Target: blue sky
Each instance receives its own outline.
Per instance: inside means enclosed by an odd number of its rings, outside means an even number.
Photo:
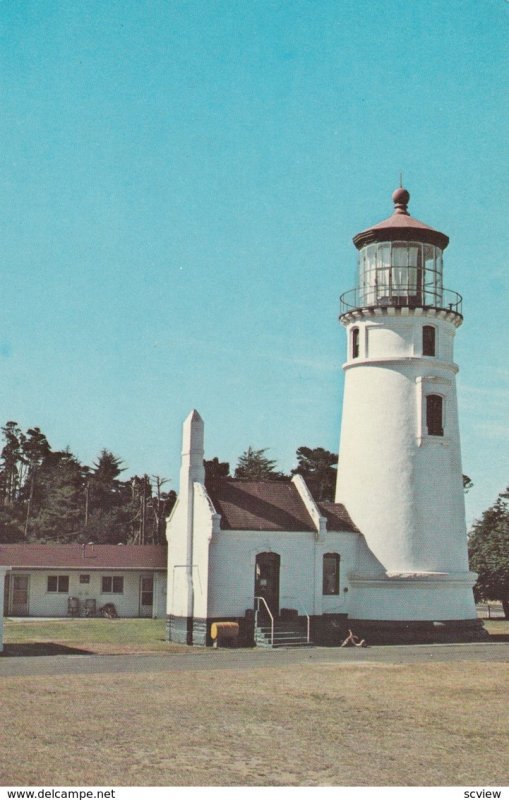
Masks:
[[[391,213],[390,196],[402,172],[411,196],[410,213],[451,236],[445,263],[445,285],[463,294],[465,319],[456,344],[464,468],[476,484],[467,497],[469,520],[481,513],[509,482],[508,453],[508,157],[509,3],[504,0],[397,0],[144,2],[42,2],[0,1],[1,154],[0,235],[0,420],[41,427],[55,449],[67,446],[88,464],[104,446],[125,459],[127,472],[164,475],[177,489],[181,422],[194,406],[206,420],[206,456],[234,462],[246,447],[264,448],[286,471],[294,465],[297,446],[322,446],[337,452],[343,383],[344,333],[337,321],[338,295],[354,286],[354,234]]]

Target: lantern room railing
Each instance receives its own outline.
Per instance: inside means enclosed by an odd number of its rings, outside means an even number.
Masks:
[[[369,310],[377,308],[406,308],[413,309],[418,308],[443,310],[454,313],[462,317],[462,296],[457,292],[446,289],[435,290],[431,289],[413,291],[409,290],[402,291],[401,287],[384,287],[383,294],[380,287],[363,287],[349,290],[340,296],[340,317],[355,310]]]

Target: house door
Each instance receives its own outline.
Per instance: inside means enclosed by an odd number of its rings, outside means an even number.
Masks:
[[[263,597],[274,617],[279,616],[279,589],[280,557],[278,554],[270,552],[257,554],[255,568],[255,597]],[[260,611],[262,612],[264,608],[263,603],[260,603]]]
[[[9,614],[16,616],[28,616],[29,612],[29,575],[11,575],[10,604]]]
[[[3,610],[3,616],[7,616],[9,612],[9,604],[10,582],[10,575],[6,573],[5,577],[4,586]]]
[[[153,595],[154,583],[153,576],[140,576],[140,617],[152,617],[153,609]]]

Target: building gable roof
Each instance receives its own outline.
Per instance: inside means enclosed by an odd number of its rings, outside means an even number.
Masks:
[[[167,565],[167,548],[160,545],[129,545],[67,544],[0,544],[0,566],[29,569],[75,569],[85,572],[95,570],[165,570]]]
[[[223,479],[207,483],[207,491],[216,510],[221,517],[221,530],[243,530],[316,532],[316,528],[295,484],[291,481],[254,481],[230,479]],[[331,503],[318,503],[320,513],[326,517],[328,530],[357,531],[343,505]]]

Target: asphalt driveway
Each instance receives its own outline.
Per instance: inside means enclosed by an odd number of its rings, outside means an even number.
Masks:
[[[276,668],[296,664],[399,664],[432,663],[465,661],[480,662],[492,661],[509,663],[509,643],[488,643],[387,646],[377,646],[366,648],[333,648],[319,647],[275,649],[192,649],[181,654],[135,655],[66,655],[31,657],[0,657],[0,676],[30,676],[41,675],[138,673],[147,672],[170,672],[186,670],[209,670],[248,669],[269,667]]]

